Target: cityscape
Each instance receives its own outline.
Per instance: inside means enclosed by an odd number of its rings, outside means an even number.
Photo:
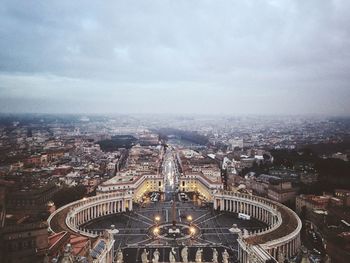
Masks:
[[[0,8],[0,263],[350,263],[350,23],[350,1],[342,0],[221,0],[81,1],[24,1],[2,0]]]
[[[159,116],[140,116],[118,115],[113,116],[61,115],[12,115],[2,114],[1,119],[0,153],[1,159],[1,259],[7,262],[250,262],[346,262],[349,258],[350,187],[349,170],[349,150],[350,118],[265,117]]]

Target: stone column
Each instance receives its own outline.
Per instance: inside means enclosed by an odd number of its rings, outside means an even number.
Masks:
[[[129,211],[132,211],[133,209],[133,202],[132,198],[130,199],[129,200]]]

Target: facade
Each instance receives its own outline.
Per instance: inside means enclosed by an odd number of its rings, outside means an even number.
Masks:
[[[26,191],[18,191],[10,192],[6,198],[6,209],[14,213],[24,213],[28,214],[35,213],[38,211],[46,211],[46,207],[48,202],[50,201],[52,197],[59,189],[56,185],[51,185],[51,184],[34,190]]]
[[[184,192],[193,192],[197,193],[206,200],[212,200],[212,195],[219,190],[222,190],[223,188],[222,184],[218,182],[214,182],[210,180],[206,177],[201,174],[198,173],[180,177],[180,185],[179,189]]]
[[[28,262],[42,262],[43,259],[49,247],[48,238],[47,223],[31,223],[20,225],[8,226],[0,230],[0,256],[1,262],[7,263]]]
[[[276,185],[271,185],[269,186],[267,195],[269,199],[282,203],[294,203],[295,198],[297,193],[296,189],[292,188],[291,182],[282,182]]]

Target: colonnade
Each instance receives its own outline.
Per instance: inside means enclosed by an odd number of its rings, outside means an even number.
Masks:
[[[55,216],[68,210],[65,219],[66,226],[72,231],[89,237],[94,237],[98,236],[98,233],[93,231],[88,230],[83,227],[84,224],[99,217],[105,216],[111,214],[115,214],[119,213],[133,210],[132,193],[110,193],[82,199],[69,204],[57,210],[52,214],[50,216],[48,220],[49,227],[51,230],[51,222]]]
[[[300,236],[301,226],[301,222],[298,216],[290,209],[283,205],[264,198],[250,195],[224,191],[214,194],[214,209],[222,211],[226,211],[236,213],[243,213],[269,225],[266,229],[254,232],[240,234],[238,240],[239,246],[238,261],[245,263],[251,261],[253,256],[255,262],[266,262],[267,259],[281,260],[284,258],[292,258],[297,252],[301,245]],[[287,227],[282,225],[284,223],[292,225]]]
[[[128,200],[120,200],[110,201],[94,204],[87,204],[80,207],[76,209],[70,214],[70,218],[69,223],[75,225],[81,225],[87,222],[96,218],[111,214],[119,213],[122,212],[126,212],[126,209],[132,210],[132,200],[130,199]]]
[[[277,258],[282,254],[284,257],[289,258],[293,257],[298,251],[301,245],[301,242],[300,235],[296,235],[295,237],[291,239],[287,239],[283,241],[277,246],[272,246],[271,248],[267,248],[267,251],[275,258]]]
[[[221,206],[216,205],[213,209],[218,209],[218,207],[220,211],[225,211],[239,213],[243,213],[249,215],[254,218],[267,224],[270,226],[274,226],[278,221],[279,213],[272,207],[265,204],[261,204],[256,201],[241,199],[230,199],[223,198],[219,200]]]

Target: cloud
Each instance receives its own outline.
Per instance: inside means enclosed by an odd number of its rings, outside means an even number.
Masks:
[[[350,3],[344,0],[276,1],[272,0],[220,1],[132,1],[36,1],[8,1],[4,1],[0,9],[0,95],[2,100],[21,101],[23,106],[0,106],[0,111],[28,111],[135,112],[169,112],[264,113],[268,114],[277,112],[299,114],[321,113],[349,115],[350,111],[349,103],[350,41],[349,17]],[[47,100],[55,108],[39,102]],[[114,107],[112,102],[118,102],[119,107]],[[28,107],[39,103],[41,107]]]

